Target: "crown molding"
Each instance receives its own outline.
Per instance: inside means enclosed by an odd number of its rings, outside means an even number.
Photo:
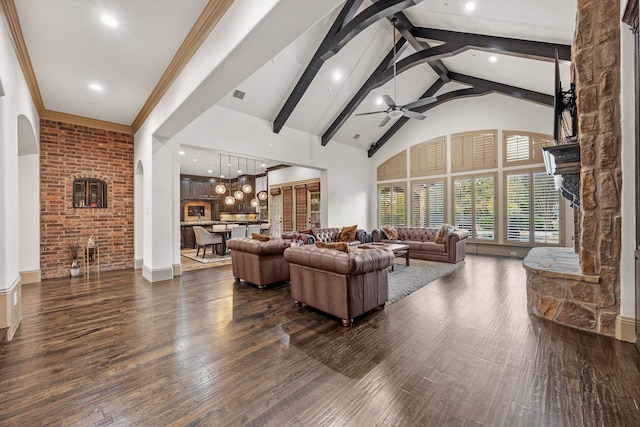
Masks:
[[[199,17],[178,50],[156,86],[133,122],[131,126],[134,132],[140,128],[151,112],[156,106],[180,73],[202,44],[213,28],[219,21],[231,5],[234,0],[210,0]]]
[[[66,123],[81,126],[127,134],[132,136],[134,133],[133,128],[128,125],[124,125],[106,121],[79,116],[71,114],[48,110],[45,110],[40,113],[40,119]]]
[[[17,11],[13,0],[0,0],[0,11],[5,18],[10,32],[10,36],[13,43],[17,58],[23,73],[33,101],[37,111],[40,114],[45,110],[43,101],[28,52],[19,21]]]

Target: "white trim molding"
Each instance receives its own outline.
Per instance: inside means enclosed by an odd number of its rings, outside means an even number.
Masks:
[[[618,315],[615,322],[615,337],[619,340],[631,343],[636,343],[636,334],[635,330],[636,326],[636,322],[635,319]]]

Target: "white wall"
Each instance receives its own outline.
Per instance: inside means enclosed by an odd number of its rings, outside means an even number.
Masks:
[[[180,174],[175,168],[178,163],[171,160],[171,153],[176,145],[169,139],[220,99],[342,2],[341,0],[271,0],[258,2],[247,0],[236,0],[222,18],[135,135],[134,164],[141,163],[144,170],[142,193],[136,193],[136,206],[144,205],[143,212],[136,210],[136,224],[145,223],[136,228],[134,245],[137,261],[142,262],[143,276],[152,282],[165,279],[179,250],[178,234],[175,229],[178,223],[170,206],[178,200],[173,179]],[[165,241],[168,233],[170,242]]]
[[[620,315],[629,318],[635,318],[635,274],[635,258],[634,251],[636,247],[636,226],[634,213],[636,209],[635,201],[638,196],[635,184],[635,119],[634,44],[632,32],[625,24],[621,22],[621,111],[622,145],[621,157],[622,163],[622,195],[621,200],[622,224],[622,239],[620,273]],[[622,2],[621,6],[623,10],[627,2]]]
[[[309,168],[294,166],[293,167],[285,168],[269,172],[269,186],[279,185],[285,183],[303,181],[321,178],[321,170]]]
[[[326,227],[338,227],[347,224],[357,224],[361,228],[369,229],[368,212],[369,198],[368,194],[370,161],[362,150],[332,141],[323,148],[319,137],[286,127],[278,135],[272,132],[270,122],[236,112],[222,107],[214,106],[186,127],[173,138],[179,142],[193,146],[220,150],[243,156],[265,159],[276,160],[283,163],[321,170],[321,192],[323,213],[327,210]],[[269,185],[275,184],[269,173]]]
[[[38,189],[36,194],[39,194],[39,184],[32,185],[39,182],[39,174],[19,173],[19,153],[20,139],[23,138],[25,145],[33,146],[33,141],[39,141],[39,118],[13,48],[6,22],[2,18],[0,25],[0,301],[4,302],[0,309],[0,328],[9,327],[8,337],[12,337],[21,319],[21,280],[19,274],[21,264],[20,251],[20,233],[19,228],[23,226],[39,229],[39,220],[35,223],[32,217],[21,220],[18,215],[21,201],[19,195],[20,188]],[[39,268],[34,262],[27,262],[28,265]],[[39,247],[39,242],[32,247]],[[39,249],[37,255],[39,261]]]

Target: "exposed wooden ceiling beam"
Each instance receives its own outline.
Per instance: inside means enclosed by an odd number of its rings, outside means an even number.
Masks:
[[[407,8],[416,5],[424,0],[388,0],[386,1],[379,1],[374,3],[355,17],[347,24],[334,36],[331,44],[322,55],[322,59],[326,60],[334,55],[351,40],[361,32],[372,24],[385,17],[390,16]]]
[[[571,46],[562,44],[550,43],[485,35],[428,28],[413,27],[412,32],[415,37],[428,39],[463,45],[472,48],[497,52],[533,59],[554,61],[555,57],[555,52],[557,49],[559,59],[570,61],[571,51]]]
[[[274,121],[273,128],[273,133],[279,133],[324,63],[322,56],[329,48],[336,33],[355,15],[363,0],[347,0],[340,13],[329,30],[292,91]]]
[[[553,106],[554,100],[553,95],[549,95],[517,87],[482,79],[467,75],[450,72],[449,75],[452,80],[471,85],[477,88],[482,88],[492,92],[496,92],[505,95],[533,102],[547,106]]]
[[[275,119],[273,125],[273,132],[278,133],[282,128],[317,74],[325,61],[334,55],[352,39],[371,24],[384,17],[392,15],[408,7],[418,4],[424,0],[379,0],[355,16],[354,15],[363,0],[348,0],[338,17],[325,37],[299,80]]]
[[[392,49],[385,57],[363,85],[352,98],[347,105],[339,114],[322,136],[321,142],[324,147],[337,132],[340,128],[355,111],[372,89],[371,82],[378,80],[379,75],[383,73],[390,65],[394,58],[394,49]],[[402,37],[395,45],[396,56],[405,50],[407,46],[406,40]]]

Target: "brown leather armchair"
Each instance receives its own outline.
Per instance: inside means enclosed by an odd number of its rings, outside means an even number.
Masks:
[[[362,249],[352,247],[352,251],[348,253],[332,249],[319,248],[314,245],[305,245],[286,249],[283,256],[289,263],[291,295],[296,305],[306,304],[342,319],[343,326],[352,325],[354,318],[374,308],[384,306],[388,298],[388,269],[394,262],[394,253],[385,248]]]
[[[250,238],[233,238],[226,243],[231,252],[232,266],[233,275],[237,280],[242,279],[256,285],[261,289],[271,284],[289,280],[289,265],[283,256],[284,250],[290,246],[290,241],[280,240],[275,240],[264,242]]]

